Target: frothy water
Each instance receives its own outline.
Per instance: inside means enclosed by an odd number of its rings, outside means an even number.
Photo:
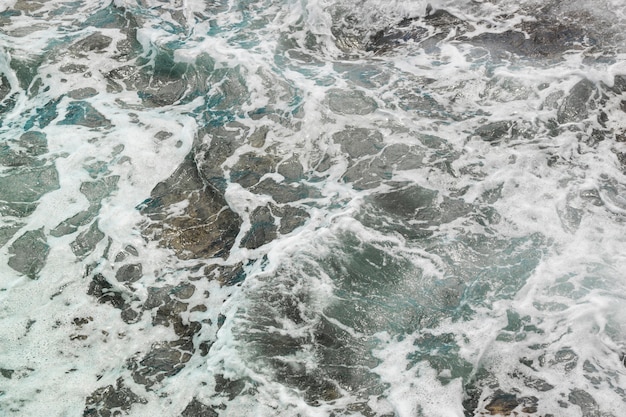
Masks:
[[[436,2],[322,1],[29,1],[0,1],[0,322],[0,414],[10,416],[426,416],[620,416],[626,414],[626,279],[626,70],[624,40],[626,9],[621,1],[566,2],[441,0]]]

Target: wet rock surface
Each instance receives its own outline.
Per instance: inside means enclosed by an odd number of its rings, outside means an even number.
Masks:
[[[16,271],[23,274],[32,279],[37,279],[39,273],[45,264],[50,249],[46,241],[46,237],[42,229],[27,232],[17,238],[9,248],[9,252],[11,256],[8,261],[8,265]]]
[[[55,167],[51,165],[39,167],[30,167],[18,168],[11,170],[3,176],[0,182],[0,214],[22,217],[31,213],[36,206],[36,201],[45,194],[59,188],[59,182],[58,173]]]
[[[100,388],[87,397],[84,411],[83,412],[83,417],[110,417],[119,416],[124,414],[128,414],[134,404],[145,404],[147,401],[133,392],[130,388],[126,386],[121,378],[117,380],[115,385],[110,385]]]
[[[182,412],[181,417],[217,417],[218,413],[211,407],[205,405],[196,399],[193,399]]]
[[[228,206],[219,191],[203,182],[199,174],[191,154],[171,177],[156,186],[151,193],[151,198],[142,204],[141,211],[153,221],[144,227],[144,235],[149,238],[158,240],[161,244],[174,250],[178,256],[184,259],[208,258],[218,256],[226,256],[232,246],[239,231],[241,220]]]
[[[445,39],[463,42],[485,49],[496,59],[506,58],[512,55],[535,59],[561,59],[563,54],[570,50],[578,50],[595,46],[597,42],[594,35],[583,26],[577,26],[570,22],[564,23],[556,19],[550,19],[547,13],[534,20],[521,22],[515,29],[496,32],[485,32],[474,36],[467,34],[474,29],[471,24],[443,9],[432,11],[430,8],[424,16],[405,18],[395,26],[380,30],[372,36],[366,46],[366,50],[377,53],[384,53],[408,42],[415,42],[427,51],[434,50],[439,42]]]

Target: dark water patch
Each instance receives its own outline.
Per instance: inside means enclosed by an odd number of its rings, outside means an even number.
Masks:
[[[304,176],[304,169],[297,156],[293,154],[293,156],[281,162],[278,166],[276,172],[283,176],[287,182],[296,182],[302,180]]]
[[[72,63],[61,66],[59,69],[62,72],[66,74],[78,74],[76,73],[82,74],[87,73],[90,69],[87,65]]]
[[[171,105],[180,102],[184,103],[192,100],[207,93],[208,79],[213,70],[213,60],[207,55],[200,55],[197,59],[195,65],[174,61],[174,50],[164,47],[154,51],[151,60],[139,59],[134,63],[121,66],[110,71],[105,75],[108,82],[107,91],[111,93],[118,93],[124,90],[135,91],[142,100],[143,104],[150,107],[158,107]]]
[[[11,245],[8,250],[11,255],[8,261],[8,265],[16,271],[25,275],[31,279],[39,279],[39,273],[44,267],[50,248],[47,242],[43,229],[39,229],[26,232],[16,239]]]
[[[475,134],[485,141],[490,142],[496,142],[502,140],[504,137],[508,136],[513,126],[513,122],[509,121],[498,121],[486,124],[479,127],[475,130]]]

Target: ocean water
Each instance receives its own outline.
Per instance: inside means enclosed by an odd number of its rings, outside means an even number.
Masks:
[[[560,1],[510,0],[258,0],[75,0],[0,0],[0,416],[274,416],[455,417],[492,415],[618,417],[626,415],[626,7],[621,0]]]

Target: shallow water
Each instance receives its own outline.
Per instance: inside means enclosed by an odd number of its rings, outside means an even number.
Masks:
[[[625,8],[620,1],[567,2],[442,0],[437,2],[321,1],[12,1],[0,1],[0,321],[0,411],[7,416],[452,416],[620,416],[626,414],[626,279],[626,99]]]

